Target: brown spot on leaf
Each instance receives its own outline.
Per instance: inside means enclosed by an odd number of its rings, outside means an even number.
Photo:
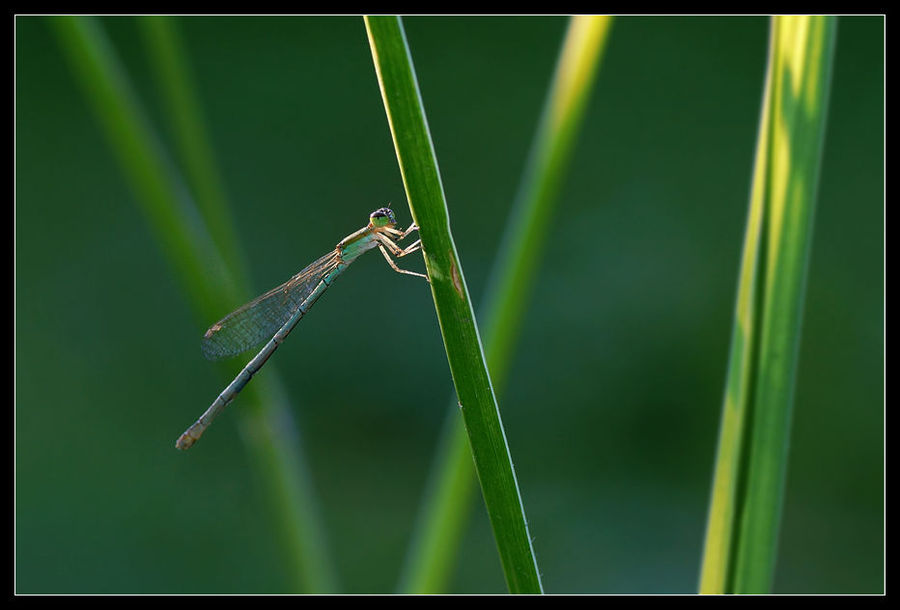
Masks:
[[[462,299],[464,298],[461,278],[457,267],[451,251],[450,255],[451,273],[451,279],[458,296]]]

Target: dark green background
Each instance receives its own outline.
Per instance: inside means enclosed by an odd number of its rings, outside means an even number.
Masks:
[[[620,18],[614,26],[564,187],[506,391],[498,399],[546,592],[694,592],[698,578],[767,51],[767,18]],[[239,398],[191,453],[176,452],[172,443],[228,382],[199,352],[199,337],[211,320],[195,320],[44,18],[19,18],[15,19],[16,184],[15,221],[15,587],[20,592],[282,592],[291,583],[271,512],[240,437]],[[881,592],[883,588],[884,162],[883,19],[840,19],[809,275],[775,592]],[[402,223],[409,215],[361,17],[177,19],[257,292],[276,286],[365,222],[368,212],[391,201]],[[377,254],[355,264],[271,361],[290,393],[344,591],[394,591],[453,389],[431,299],[424,282],[391,272]],[[566,18],[416,18],[404,20],[449,205],[452,228],[472,296],[478,303],[520,178],[566,25]],[[491,532],[479,498],[452,581],[453,592],[502,592],[505,588]],[[160,135],[171,142],[135,18],[101,19]]]

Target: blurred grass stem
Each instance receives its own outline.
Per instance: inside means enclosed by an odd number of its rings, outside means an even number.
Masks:
[[[787,464],[793,396],[816,193],[822,150],[836,28],[835,17],[773,17],[770,32],[769,59],[737,298],[700,582],[700,593],[769,593],[772,585]]]
[[[491,275],[482,311],[485,353],[495,390],[499,393],[503,391],[514,354],[514,349],[549,230],[553,227],[552,216],[582,121],[586,104],[608,36],[612,17],[573,17],[570,21],[521,183]],[[467,436],[453,401],[435,458],[429,484],[401,579],[400,590],[412,593],[437,593],[445,590],[451,576],[471,506],[474,481]]]
[[[59,17],[52,20],[63,50],[119,161],[162,251],[179,280],[198,320],[204,325],[247,298],[251,291],[242,278],[239,290],[232,274],[241,272],[225,263],[240,259],[235,239],[227,228],[231,221],[223,219],[217,230],[222,244],[215,244],[190,195],[145,116],[112,47],[95,19],[84,17]],[[245,421],[246,438],[260,478],[265,482],[266,496],[275,513],[281,541],[287,555],[294,588],[299,591],[333,591],[336,584],[322,533],[322,526],[300,446],[300,441],[282,390],[271,373],[255,381],[240,409],[233,409]],[[186,107],[194,104],[188,78],[177,78],[170,83]],[[222,198],[218,208],[207,208],[207,214],[229,216]],[[162,48],[171,63],[183,61],[172,48]],[[210,159],[196,162],[210,172],[213,165]],[[205,144],[191,154],[205,155]],[[220,255],[222,245],[232,254],[226,257]],[[191,120],[188,115],[175,120],[175,124]],[[201,132],[193,131],[193,137],[206,138]],[[233,376],[235,363],[227,366]]]

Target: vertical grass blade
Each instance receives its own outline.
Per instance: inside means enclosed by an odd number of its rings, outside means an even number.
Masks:
[[[546,233],[553,224],[551,220],[559,191],[584,113],[585,106],[608,35],[611,18],[578,16],[570,21],[527,164],[488,285],[488,293],[483,307],[484,349],[495,390],[499,395],[503,391],[531,288],[538,269]],[[474,482],[466,432],[456,413],[454,404],[443,433],[426,496],[401,581],[401,590],[413,593],[434,593],[443,591],[450,577],[471,504]]]
[[[751,198],[740,273],[735,318],[700,582],[701,593],[765,593],[771,591],[787,461],[792,406],[815,197],[822,147],[836,28],[835,17],[774,17],[771,25],[768,69],[757,147]]]
[[[249,293],[247,285],[236,288],[237,283],[229,278],[229,271],[184,185],[145,116],[114,52],[98,24],[91,18],[61,17],[52,21],[62,48],[131,186],[152,231],[200,321],[214,320],[230,305],[243,302]],[[334,579],[310,483],[286,402],[272,374],[247,387],[245,402],[241,409],[235,409],[245,420],[251,452],[274,512],[296,589],[300,591],[330,591],[334,589]]]
[[[177,156],[197,205],[213,241],[224,258],[232,276],[242,285],[249,285],[248,277],[222,180],[218,170],[200,102],[193,86],[189,65],[180,34],[173,17],[147,16],[138,20],[138,25],[143,37],[159,93],[164,105],[164,119],[168,122],[174,141]]]
[[[376,71],[412,216],[420,228],[426,266],[450,368],[489,518],[492,526],[508,588],[513,593],[542,593],[542,587],[512,463],[464,277],[451,233],[444,193],[412,62],[400,17],[366,17],[365,21]]]

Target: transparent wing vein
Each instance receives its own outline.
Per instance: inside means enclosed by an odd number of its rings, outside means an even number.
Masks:
[[[239,354],[269,339],[287,322],[322,279],[326,275],[338,265],[340,261],[337,252],[333,251],[312,263],[283,284],[265,293],[234,311],[212,326],[206,331],[201,344],[203,354],[207,359],[216,360]]]

